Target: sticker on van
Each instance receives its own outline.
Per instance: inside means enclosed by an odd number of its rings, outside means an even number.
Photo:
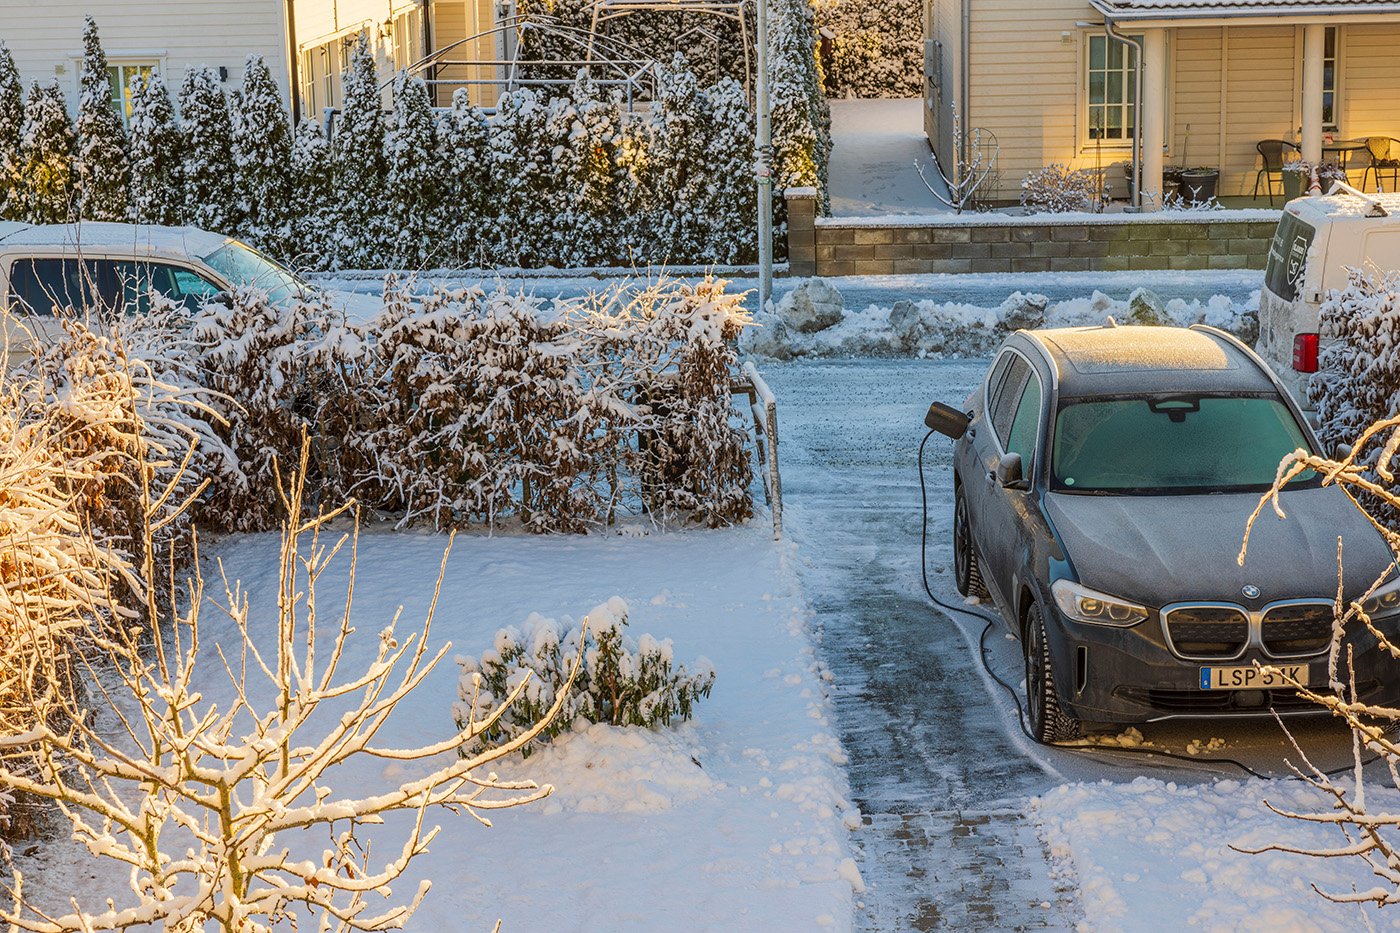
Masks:
[[[1281,218],[1270,247],[1265,274],[1265,285],[1268,290],[1283,300],[1290,302],[1296,299],[1306,272],[1307,256],[1315,235],[1315,229],[1297,216],[1285,213]]]

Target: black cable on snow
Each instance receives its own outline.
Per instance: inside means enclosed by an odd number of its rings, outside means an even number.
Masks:
[[[1040,743],[1029,731],[1018,691],[994,671],[987,657],[986,640],[995,625],[1002,621],[1000,617],[968,606],[949,603],[938,597],[931,588],[927,573],[928,522],[928,498],[924,470],[924,454],[926,445],[936,432],[930,429],[918,448],[918,467],[922,505],[921,554],[921,576],[924,589],[933,603],[946,611],[982,620],[984,627],[979,638],[979,659],[985,671],[1009,696],[1016,708],[1019,727],[1025,737],[1033,743],[1064,750],[1085,752],[1100,751],[1122,754],[1136,754],[1186,762],[1194,764],[1214,764],[1234,767],[1251,776],[1264,780],[1302,780],[1298,774],[1276,776],[1263,773],[1236,759],[1225,757],[1211,757],[1189,756],[1158,749],[1139,747],[1069,745],[1054,743]],[[1322,773],[1327,776],[1332,776],[1353,770],[1354,762]],[[1362,763],[1364,767],[1379,759],[1379,754]]]

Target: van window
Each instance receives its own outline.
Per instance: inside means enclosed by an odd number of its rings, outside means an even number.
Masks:
[[[1270,246],[1265,275],[1265,287],[1284,301],[1294,301],[1302,284],[1306,269],[1307,256],[1316,232],[1311,225],[1292,214],[1285,212],[1280,219]]]

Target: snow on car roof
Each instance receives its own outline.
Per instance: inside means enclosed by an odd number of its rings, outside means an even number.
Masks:
[[[28,225],[7,235],[0,229],[0,248],[19,246],[61,247],[78,251],[85,248],[97,250],[138,250],[144,253],[164,253],[183,256],[203,257],[213,252],[229,241],[228,237],[193,227],[175,227],[99,222],[85,222],[78,224]]]
[[[1024,332],[1039,343],[1054,362],[1061,396],[1073,396],[1162,391],[1277,391],[1268,375],[1234,344],[1210,331],[1168,326],[1104,326],[1050,329]]]

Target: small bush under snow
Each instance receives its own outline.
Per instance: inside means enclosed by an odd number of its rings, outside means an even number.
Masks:
[[[522,694],[477,740],[482,748],[509,742],[539,722],[565,689],[570,693],[560,713],[545,728],[539,737],[545,742],[571,729],[576,721],[655,728],[690,719],[696,702],[710,694],[716,674],[709,661],[702,657],[689,666],[675,661],[672,642],[645,634],[634,640],[626,631],[629,612],[627,603],[616,596],[592,610],[582,623],[530,615],[521,626],[498,630],[493,648],[479,657],[459,658],[462,674],[454,718],[463,730],[523,686]],[[578,660],[582,661],[570,688],[570,674]],[[533,748],[527,744],[521,751],[527,756]]]

